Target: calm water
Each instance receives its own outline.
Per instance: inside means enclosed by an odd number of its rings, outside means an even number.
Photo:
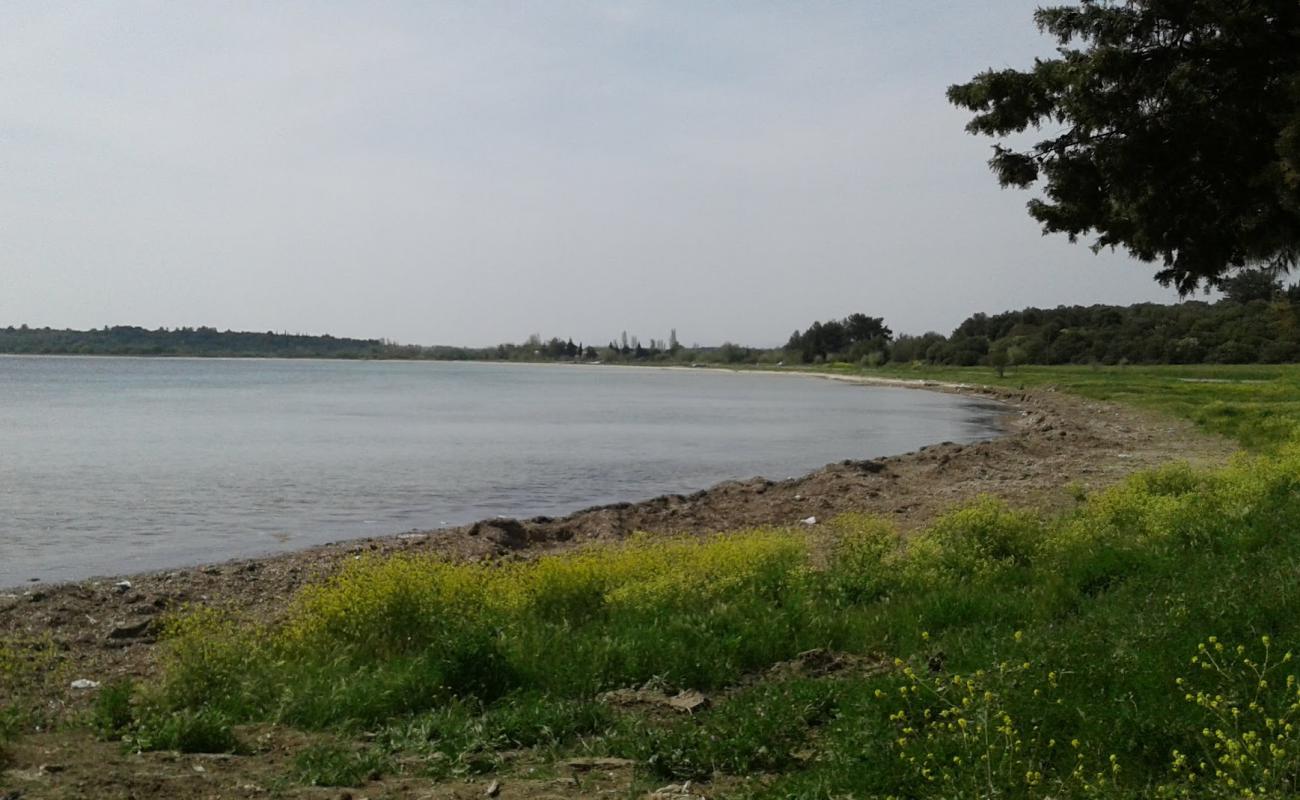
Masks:
[[[333,540],[458,524],[492,516],[560,515],[593,504],[701,489],[721,480],[761,475],[775,479],[801,474],[832,461],[899,453],[942,440],[969,441],[995,434],[999,410],[966,398],[904,389],[868,388],[809,378],[700,371],[433,363],[244,360],[0,357],[0,586],[136,571],[291,549]]]

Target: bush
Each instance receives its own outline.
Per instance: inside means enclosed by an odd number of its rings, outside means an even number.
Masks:
[[[156,708],[147,708],[139,717],[126,741],[134,748],[141,751],[173,750],[184,753],[234,753],[239,751],[240,745],[232,730],[229,718],[220,712],[205,708],[195,710],[183,709],[172,711]]]
[[[1198,653],[1190,659],[1194,670],[1190,676],[1177,679],[1185,701],[1194,707],[1201,723],[1196,752],[1172,751],[1172,773],[1176,781],[1165,789],[1164,795],[1183,797],[1295,797],[1300,790],[1300,687],[1290,651],[1278,653],[1268,636],[1261,637],[1257,647],[1227,646],[1213,636],[1198,645]]]
[[[831,555],[827,576],[831,586],[843,602],[850,604],[865,604],[882,598],[898,586],[897,570],[904,558],[903,540],[893,526],[878,518],[859,514],[846,514],[830,522],[832,540]]]
[[[135,686],[129,678],[105,684],[100,690],[94,701],[91,711],[91,727],[101,737],[107,739],[119,739],[130,730],[134,720],[134,716],[131,702]]]

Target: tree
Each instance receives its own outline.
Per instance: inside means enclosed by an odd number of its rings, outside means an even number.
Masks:
[[[989,70],[948,90],[948,100],[975,113],[966,130],[999,138],[1040,127],[1059,132],[1022,150],[996,143],[990,165],[1002,185],[1027,188],[1042,180],[1044,197],[1030,200],[1027,208],[1046,233],[1065,233],[1072,242],[1082,235],[1094,235],[1093,250],[1121,247],[1140,260],[1163,264],[1154,277],[1186,294],[1203,285],[1216,285],[1232,270],[1256,264],[1289,270],[1300,256],[1300,4],[1293,0],[1082,0],[1078,5],[1043,8],[1034,13],[1039,29],[1057,39],[1059,57],[1036,60],[1031,70]]]
[[[1258,300],[1269,301],[1282,291],[1281,282],[1271,270],[1243,270],[1221,281],[1219,286],[1228,300],[1238,303],[1245,303]]]
[[[887,341],[892,338],[892,331],[884,325],[884,320],[880,317],[870,317],[861,313],[853,313],[844,319],[844,324],[849,340],[854,343],[870,342],[878,339]]]

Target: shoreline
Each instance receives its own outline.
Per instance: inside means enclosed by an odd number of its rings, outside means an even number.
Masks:
[[[1059,416],[1059,410],[1030,407],[1041,405],[1044,395],[1053,396],[1056,390],[1013,390],[987,385],[898,378],[832,374],[792,369],[776,370],[668,365],[586,364],[512,362],[499,363],[530,366],[644,369],[817,378],[859,386],[910,389],[964,395],[1002,406],[997,435],[963,444],[946,441],[922,446],[917,450],[865,460],[849,459],[779,481],[758,477],[728,479],[694,492],[588,506],[558,517],[541,516],[521,519],[500,515],[462,524],[352,537],[294,549],[241,555],[131,572],[113,572],[68,580],[45,581],[38,578],[0,588],[0,604],[9,599],[66,588],[129,579],[147,579],[193,571],[211,572],[226,567],[304,558],[339,551],[411,549],[408,544],[394,547],[392,543],[436,540],[441,544],[460,536],[473,537],[485,529],[508,531],[496,555],[576,540],[625,536],[637,527],[629,527],[629,519],[639,519],[642,510],[668,508],[671,516],[686,516],[683,532],[697,532],[682,509],[741,487],[754,487],[758,496],[775,486],[801,485],[846,470],[890,474],[889,465],[937,459],[946,466],[953,455],[1007,441],[1024,432],[1027,415],[1039,430],[1053,431],[1059,427],[1050,420]],[[1112,413],[1151,417],[1149,413],[1061,394],[1054,399],[1109,408]],[[711,530],[720,531],[752,524],[793,525],[806,517],[783,522],[720,522]],[[612,516],[618,520],[592,529],[588,518]],[[1216,455],[1225,455],[1236,446],[1219,440]],[[895,508],[900,522],[908,523],[917,515]],[[1214,438],[1196,431],[1186,435],[1210,441]],[[1190,427],[1183,422],[1161,419],[1167,425]],[[90,356],[118,358],[155,358],[159,356]],[[1189,447],[1191,461],[1206,460]],[[1124,472],[1137,471],[1139,462],[1125,465]],[[668,533],[656,524],[650,533]],[[498,362],[445,362],[494,365]],[[1131,454],[1121,453],[1119,458],[1132,460]]]
[[[226,562],[270,559],[319,548],[421,533],[452,531],[496,518],[543,514],[564,518],[605,506],[624,506],[651,500],[651,492],[679,492],[696,496],[716,483],[753,480],[748,460],[738,460],[729,469],[716,471],[707,482],[644,487],[649,491],[628,495],[623,490],[598,493],[585,503],[578,495],[562,506],[481,508],[482,517],[457,515],[445,522],[436,517],[388,525],[358,525],[292,541],[238,542],[225,547],[197,544],[179,547],[170,555],[141,554],[138,561],[130,557],[62,563],[56,559],[43,564],[23,562],[0,579],[0,597],[30,589],[115,579],[125,575],[148,575]],[[551,368],[586,368],[584,373],[596,380],[593,370],[599,367],[622,369],[609,378],[649,370],[740,376],[743,382],[750,375],[779,376],[801,379],[822,378],[849,385],[897,389],[924,389],[965,398],[951,403],[971,420],[979,420],[978,431],[919,431],[911,442],[898,442],[898,449],[877,450],[871,457],[892,457],[910,452],[902,448],[934,446],[944,433],[971,444],[1004,435],[1011,430],[1015,409],[986,392],[982,394],[965,385],[837,375],[795,369],[773,370],[653,365],[541,363],[536,365],[505,362],[513,366],[541,366]],[[765,475],[799,477],[818,470],[819,459],[802,464],[763,471]],[[858,447],[834,448],[828,457],[860,458]],[[486,369],[496,369],[497,362],[471,362]],[[761,388],[759,383],[737,385]],[[122,356],[137,361],[147,357]],[[895,401],[905,407],[909,401]],[[600,506],[588,505],[595,500]]]
[[[804,526],[813,517],[812,530],[839,513],[868,513],[890,519],[903,532],[918,529],[955,506],[987,494],[1013,505],[1065,510],[1077,503],[1077,494],[1112,484],[1135,471],[1175,461],[1219,464],[1238,448],[1231,442],[1196,431],[1190,422],[1049,390],[1017,391],[957,384],[924,386],[898,381],[902,386],[960,393],[1007,404],[1010,410],[1003,435],[970,444],[939,443],[908,453],[877,459],[834,463],[805,475],[778,481],[757,478],[727,481],[698,492],[590,507],[559,518],[490,519],[455,527],[355,539],[254,558],[58,584],[33,584],[0,593],[0,638],[49,639],[65,653],[72,672],[94,680],[147,676],[156,669],[154,643],[163,613],[184,607],[217,606],[250,618],[274,619],[300,587],[332,575],[343,565],[365,555],[425,554],[453,560],[493,563],[537,556],[595,543],[618,541],[635,532],[657,535],[704,535],[743,528]],[[798,375],[870,384],[875,380],[805,373]],[[59,701],[72,707],[85,700],[67,692]]]

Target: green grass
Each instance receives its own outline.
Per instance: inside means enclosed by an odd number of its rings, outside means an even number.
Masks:
[[[988,498],[954,510],[919,534],[904,538],[885,520],[849,515],[813,529],[748,531],[704,539],[648,539],[500,566],[448,564],[423,556],[364,560],[298,596],[282,620],[251,624],[208,610],[177,617],[168,626],[165,673],[150,685],[104,692],[94,714],[100,731],[141,747],[237,750],[234,725],[271,721],[366,745],[318,745],[298,755],[297,780],[325,785],[358,785],[376,771],[403,770],[442,780],[512,769],[505,754],[526,750],[535,764],[574,754],[631,757],[644,784],[714,779],[733,796],[761,798],[904,797],[1086,798],[1286,797],[1300,789],[1300,691],[1289,653],[1300,648],[1300,444],[1292,443],[1295,368],[1027,369],[1004,377],[1003,384],[1048,385],[1189,416],[1207,429],[1238,436],[1256,452],[1215,471],[1172,465],[1084,497],[1063,516],[1014,511]],[[694,715],[606,703],[602,691],[645,684],[706,691],[713,703]],[[768,668],[815,646],[858,656],[857,662],[887,667],[811,675]],[[992,371],[924,371],[934,380],[995,381]],[[1239,383],[1186,383],[1180,377],[1222,377]],[[830,548],[826,567],[812,552]]]
[[[1300,429],[1300,365],[1232,365],[1053,367],[1029,366],[1008,368],[1002,378],[990,367],[946,367],[899,365],[869,368],[845,364],[835,364],[823,367],[808,367],[814,371],[881,377],[978,384],[1015,388],[1040,388],[1049,386],[1094,399],[1120,402],[1192,420],[1205,431],[1233,438],[1249,449],[1270,450],[1290,440]]]
[[[378,778],[389,766],[388,760],[383,753],[373,749],[356,749],[337,744],[318,744],[309,746],[298,753],[294,760],[295,778],[300,783],[313,786],[348,787],[358,787],[373,779]]]

